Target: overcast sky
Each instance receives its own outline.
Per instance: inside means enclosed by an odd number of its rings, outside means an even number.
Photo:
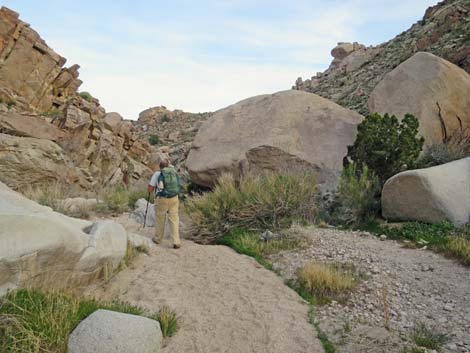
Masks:
[[[45,0],[37,1],[13,0],[0,3],[20,13],[20,18],[31,24],[54,50],[68,59],[66,66],[77,63],[81,66],[80,77],[85,83],[80,87],[98,98],[107,111],[117,111],[127,118],[136,120],[139,112],[151,106],[164,105],[171,109],[181,109],[192,112],[213,111],[254,95],[289,89],[299,76],[306,78],[326,69],[331,60],[330,51],[339,41],[356,41],[369,45],[382,43],[405,30],[422,17],[427,7],[435,4],[437,0],[210,0],[137,1]]]

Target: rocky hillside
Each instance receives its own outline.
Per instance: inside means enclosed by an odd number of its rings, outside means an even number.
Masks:
[[[158,149],[158,153],[151,156],[151,166],[156,168],[156,164],[163,158],[170,158],[173,164],[177,166],[185,181],[189,178],[186,172],[185,162],[193,141],[201,125],[212,116],[212,113],[190,113],[179,110],[170,111],[164,105],[147,109],[141,112],[137,121],[133,122],[139,137],[143,141],[150,141]]]
[[[20,20],[18,13],[4,7],[0,8],[0,180],[13,188],[18,189],[25,185],[43,184],[59,181],[76,185],[86,190],[112,183],[127,182],[146,176],[151,172],[147,165],[152,148],[148,143],[139,141],[137,132],[130,122],[124,120],[116,113],[107,114],[97,99],[84,92],[79,94],[77,90],[82,83],[78,77],[79,66],[64,67],[66,60],[51,49],[41,37],[26,23]]]
[[[362,114],[368,114],[367,102],[370,93],[386,74],[419,51],[429,52],[447,60],[470,72],[470,0],[445,0],[434,6],[427,9],[423,18],[409,29],[387,42],[377,46],[367,47],[357,43],[340,43],[331,52],[334,59],[328,69],[322,73],[318,73],[310,79],[303,80],[298,78],[293,89],[308,91],[333,100],[339,104],[357,111]]]

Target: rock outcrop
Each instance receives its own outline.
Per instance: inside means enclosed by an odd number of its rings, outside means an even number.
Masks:
[[[189,178],[185,164],[192,143],[202,123],[209,119],[213,113],[190,113],[179,110],[170,111],[165,106],[160,106],[147,109],[141,112],[138,119],[134,124],[137,129],[140,139],[147,142],[152,137],[154,143],[157,151],[150,155],[148,165],[153,171],[158,167],[158,163],[163,159],[169,159],[172,163],[177,168],[183,183],[187,182]]]
[[[80,323],[70,335],[68,343],[68,352],[73,353],[160,353],[163,338],[159,322],[145,317],[105,310],[97,310]]]
[[[53,211],[49,207],[41,206],[17,193],[0,182],[0,296],[10,289],[39,286],[55,289],[65,288],[87,283],[103,276],[105,272],[110,273],[115,270],[126,253],[127,245],[127,233],[121,225],[110,221],[103,221],[95,223],[68,217]]]
[[[382,211],[383,217],[390,220],[407,221],[417,221],[431,223],[437,223],[447,220],[458,226],[470,222],[470,157],[464,159],[433,167],[424,169],[405,171],[394,176],[385,183],[382,193]]]
[[[216,112],[211,118],[202,125],[195,139],[186,164],[192,180],[202,186],[213,186],[217,178],[224,172],[228,172],[237,177],[249,171],[291,171],[297,169],[309,169],[318,174],[319,183],[333,181],[342,167],[342,162],[347,153],[347,146],[354,142],[357,131],[357,125],[362,121],[362,116],[314,94],[292,90],[249,98]]]
[[[35,172],[30,184],[40,184],[56,180],[75,184],[81,188],[92,189],[109,184],[122,182],[127,183],[142,177],[147,177],[152,173],[147,164],[152,148],[148,143],[140,141],[136,130],[130,122],[123,119],[116,113],[106,114],[105,109],[99,105],[99,101],[88,94],[78,94],[77,90],[81,83],[78,77],[78,64],[65,69],[65,59],[53,51],[28,24],[20,20],[18,14],[2,6],[0,13],[0,129],[1,136],[0,144],[11,146],[0,149],[0,176],[0,180],[18,190],[27,178],[23,177],[28,165],[35,165]]]
[[[306,80],[298,79],[293,88],[314,93],[332,100],[341,105],[355,110],[364,115],[368,113],[367,101],[371,92],[386,74],[419,51],[429,52],[453,63],[470,73],[470,43],[469,39],[470,27],[470,2],[466,0],[444,0],[427,10],[422,20],[415,24],[411,28],[385,43],[374,47],[365,47],[356,43],[340,43],[332,52],[334,59],[329,69]]]
[[[419,121],[420,134],[425,138],[425,144],[439,143],[446,140],[454,133],[470,129],[470,75],[455,65],[430,53],[419,52],[386,75],[382,81],[373,89],[368,102],[369,111],[382,114],[389,113],[401,118],[407,113],[413,114]]]
[[[82,82],[78,78],[78,64],[67,68],[62,67],[67,60],[54,52],[41,38],[37,32],[30,28],[29,24],[19,20],[19,14],[3,6],[0,10],[0,98],[4,101],[11,101],[23,109],[33,107],[41,111],[47,111],[54,107],[59,107],[66,103],[68,97],[73,96]]]

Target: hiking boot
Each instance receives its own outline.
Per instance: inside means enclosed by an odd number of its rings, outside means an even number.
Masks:
[[[159,245],[160,243],[160,241],[155,237],[153,237],[152,240],[155,244]]]
[[[182,246],[180,245],[174,244],[173,247],[174,249],[178,249]]]

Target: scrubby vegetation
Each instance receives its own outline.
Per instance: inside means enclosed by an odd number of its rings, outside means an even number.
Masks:
[[[351,226],[357,226],[368,221],[377,216],[380,206],[380,184],[376,175],[370,171],[367,165],[363,165],[361,170],[358,170],[355,164],[351,164],[343,169],[340,180],[339,186],[332,204],[325,209],[323,215],[328,222],[335,224]]]
[[[418,121],[412,114],[406,114],[401,123],[394,115],[390,116],[386,113],[383,117],[376,113],[368,116],[358,125],[358,134],[354,144],[348,147],[348,157],[361,168],[366,164],[370,170],[376,174],[382,184],[390,177],[404,170],[411,169],[414,167],[423,147],[424,141],[423,137],[417,137],[419,125]]]
[[[77,191],[62,183],[53,183],[51,184],[27,188],[23,191],[25,196],[33,200],[42,205],[50,207],[56,211],[73,217],[82,218],[88,218],[92,212],[105,213],[119,213],[128,211],[133,209],[137,200],[142,198],[147,199],[148,195],[146,185],[140,184],[131,186],[119,185],[108,186],[93,193],[85,193]],[[63,201],[68,198],[78,197],[79,196],[85,198],[95,198],[99,201],[95,209],[91,210],[88,208],[76,208],[72,211],[65,209]]]
[[[379,235],[383,234],[392,239],[403,240],[409,242],[409,246],[420,247],[425,247],[445,254],[458,260],[463,264],[470,265],[470,237],[462,227],[462,229],[456,228],[449,222],[443,222],[435,224],[428,224],[416,222],[410,222],[391,226],[387,224],[379,224],[374,221],[367,225],[363,225],[364,229],[370,231],[375,234]]]
[[[285,233],[274,239],[269,239],[263,240],[259,233],[244,231],[245,230],[236,229],[222,237],[218,242],[219,244],[229,246],[239,253],[253,257],[261,264],[268,269],[272,269],[271,264],[267,258],[269,255],[277,253],[283,250],[289,250],[301,248],[305,242],[300,236],[293,237]]]
[[[157,145],[161,143],[159,136],[155,134],[153,134],[149,136],[148,140],[151,145]]]
[[[270,174],[257,176],[251,175],[244,177],[237,183],[230,175],[222,175],[213,191],[202,195],[193,197],[187,204],[187,209],[190,214],[195,225],[194,231],[200,242],[208,243],[214,242],[235,229],[257,230],[286,228],[296,221],[313,220],[316,214],[315,199],[316,185],[314,176],[308,173],[278,175]]]
[[[79,93],[79,96],[89,102],[91,102],[93,99],[93,97],[89,92],[83,91]]]
[[[449,337],[446,335],[431,329],[422,323],[418,323],[414,328],[412,335],[412,338],[416,345],[430,349],[438,350],[440,351],[443,345],[447,342]]]
[[[103,309],[138,315],[142,315],[159,320],[162,327],[166,327],[165,334],[172,335],[178,327],[176,314],[168,308],[163,308],[158,315],[147,315],[143,309],[139,307],[120,302],[101,302],[89,299],[80,299],[71,295],[56,293],[45,293],[34,290],[22,290],[11,293],[0,299],[0,351],[6,353],[61,353],[67,351],[68,336],[77,325],[81,321],[98,309]]]
[[[470,156],[470,130],[465,130],[457,131],[441,143],[436,143],[427,147],[418,162],[418,168],[425,168],[443,164],[456,160],[462,159]]]
[[[353,267],[334,263],[328,263],[310,262],[301,267],[297,273],[297,283],[293,286],[298,286],[297,290],[306,298],[310,301],[319,304],[327,303],[331,300],[344,301],[348,295],[357,285],[357,279],[354,274]]]

